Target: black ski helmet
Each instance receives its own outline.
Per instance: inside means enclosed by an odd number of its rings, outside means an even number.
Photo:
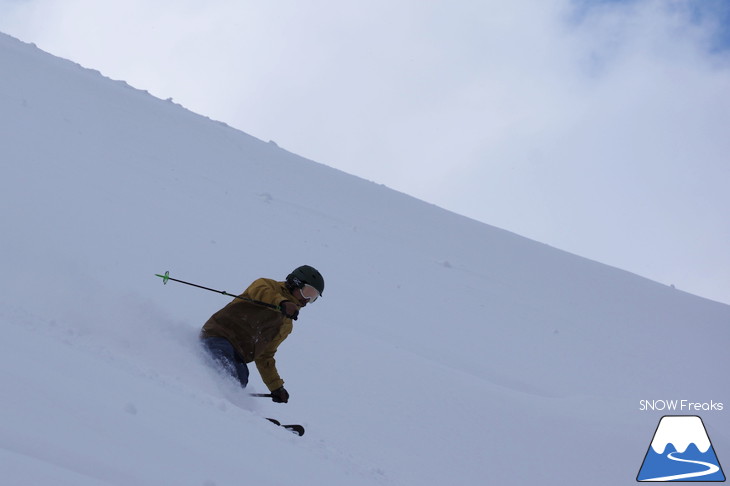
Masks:
[[[314,287],[322,296],[324,288],[324,279],[318,270],[308,265],[303,265],[292,271],[287,277],[287,282],[297,288],[301,288],[304,284],[308,284]]]

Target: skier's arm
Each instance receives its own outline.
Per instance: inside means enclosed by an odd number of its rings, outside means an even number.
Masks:
[[[282,287],[277,281],[261,278],[254,281],[246,290],[243,295],[248,298],[274,305],[279,305],[286,300],[290,300],[292,299],[282,292]]]
[[[288,326],[285,324],[278,336],[269,344],[267,348],[255,362],[258,370],[264,383],[271,392],[283,386],[284,381],[279,374],[276,365],[275,355],[278,347],[291,332],[292,328],[291,324]]]

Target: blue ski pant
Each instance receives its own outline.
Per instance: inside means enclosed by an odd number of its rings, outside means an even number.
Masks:
[[[249,377],[249,370],[244,360],[238,355],[233,346],[227,339],[220,337],[201,338],[204,347],[215,362],[226,372],[238,380],[242,387],[246,388]]]

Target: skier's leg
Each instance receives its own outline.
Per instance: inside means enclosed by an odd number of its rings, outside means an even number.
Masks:
[[[237,354],[233,346],[227,339],[219,337],[201,338],[204,347],[215,362],[225,370],[229,374],[238,380],[243,388],[247,386],[249,375],[249,371],[247,365]]]

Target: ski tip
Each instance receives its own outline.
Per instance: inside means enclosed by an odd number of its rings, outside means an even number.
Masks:
[[[170,277],[169,276],[169,271],[166,271],[164,275],[156,274],[154,275],[163,279],[163,284],[166,284],[168,281]]]
[[[304,427],[298,424],[281,424],[278,420],[271,418],[265,418],[270,422],[291,432],[299,436],[303,436],[305,432]]]

